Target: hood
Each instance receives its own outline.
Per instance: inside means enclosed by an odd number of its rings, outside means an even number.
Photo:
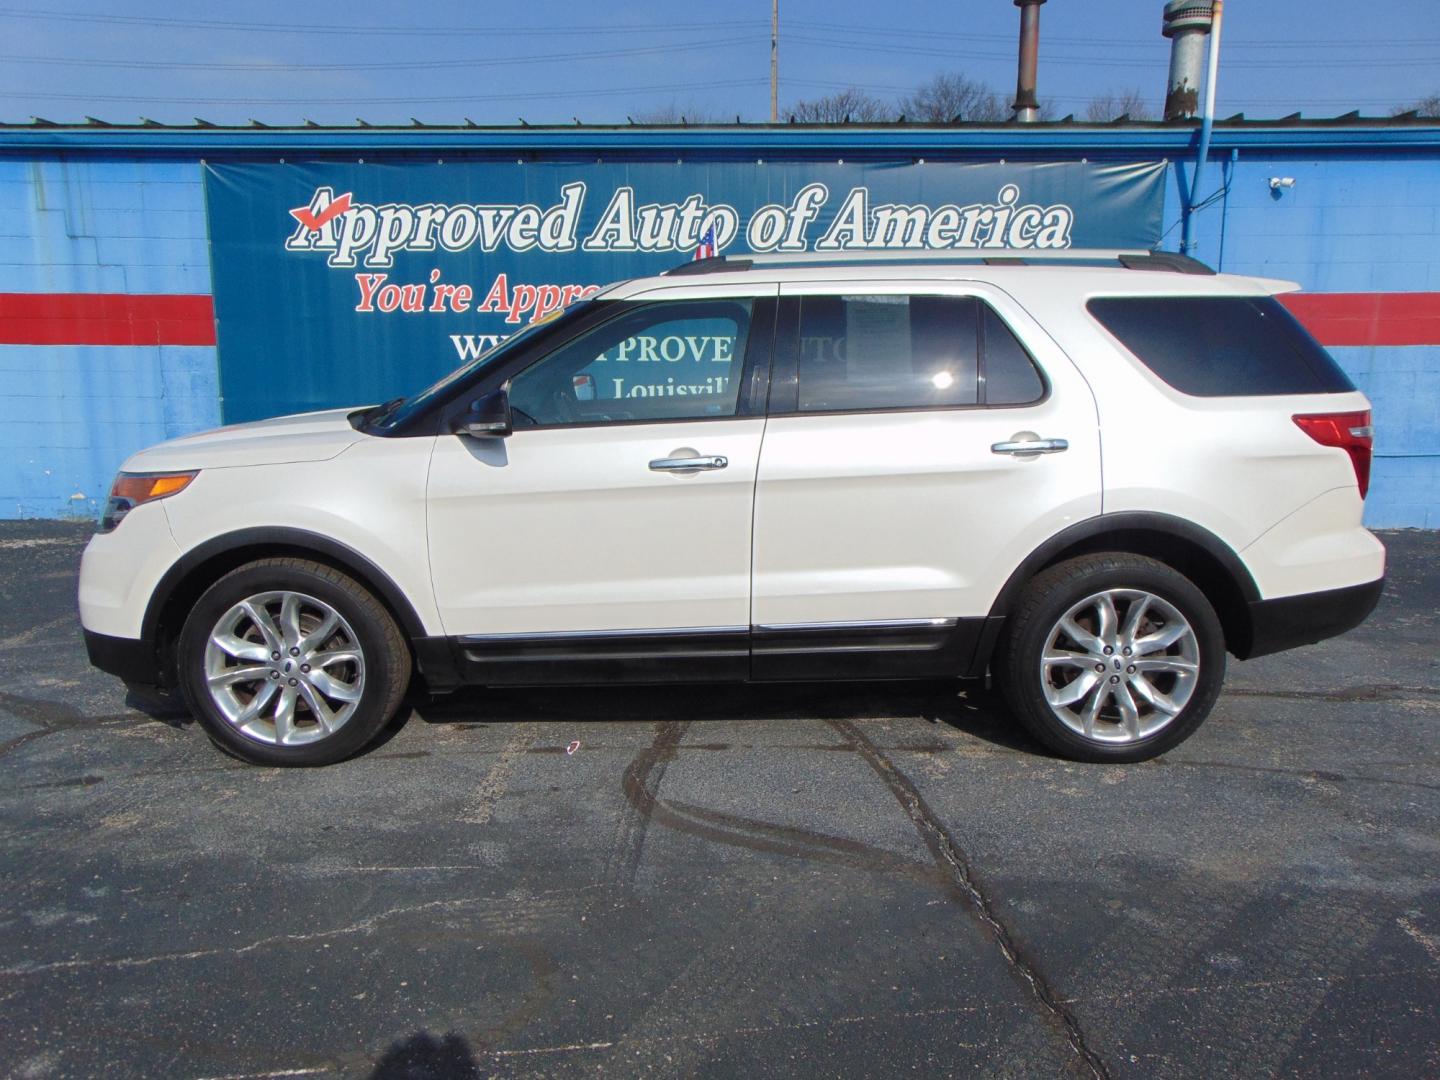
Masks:
[[[353,407],[280,417],[223,427],[186,436],[159,444],[132,455],[121,468],[128,472],[148,472],[232,467],[320,461],[334,457],[349,446],[368,437],[352,427],[347,417],[357,410]]]

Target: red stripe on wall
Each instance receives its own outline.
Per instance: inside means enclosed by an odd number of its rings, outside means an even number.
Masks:
[[[1440,292],[1408,292],[1404,293],[1289,293],[1277,297],[1322,344],[1329,346],[1385,346],[1440,345]]]
[[[216,341],[212,298],[208,295],[163,295],[0,293],[0,344],[57,345],[214,345]]]
[[[0,293],[0,344],[61,345],[214,345],[216,341],[212,297],[203,294],[173,295]],[[1402,293],[1291,293],[1278,298],[1323,344],[1337,346],[1383,346],[1440,345],[1440,292],[1410,292]]]

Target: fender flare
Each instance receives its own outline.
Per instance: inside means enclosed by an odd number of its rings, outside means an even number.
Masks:
[[[1252,575],[1235,550],[1212,532],[1185,519],[1156,512],[1126,511],[1092,517],[1070,526],[1053,535],[1030,553],[1009,576],[993,602],[968,672],[973,675],[984,674],[1007,617],[1020,592],[1033,576],[1069,549],[1106,536],[1124,533],[1179,540],[1201,550],[1214,561],[1237,589],[1245,609],[1234,614],[1246,622],[1242,640],[1248,640],[1249,605],[1262,598]]]
[[[331,563],[344,570],[375,591],[399,622],[406,636],[413,640],[426,637],[425,628],[410,601],[383,570],[367,557],[333,538],[301,529],[275,526],[264,526],[239,530],[211,538],[182,555],[163,576],[152,593],[142,624],[142,639],[158,646],[161,618],[181,584],[199,567],[221,556],[253,549],[257,558],[276,551],[310,555]]]

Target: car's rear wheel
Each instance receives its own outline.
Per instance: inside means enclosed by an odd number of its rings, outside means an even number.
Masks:
[[[997,672],[1007,701],[1021,723],[1044,744],[1066,757],[1095,762],[1134,762],[1157,756],[1189,737],[1211,711],[1224,679],[1225,652],[1222,628],[1211,604],[1190,580],[1157,560],[1126,554],[1098,554],[1071,559],[1045,570],[1028,584],[1010,618],[997,660]]]
[[[321,765],[347,758],[367,745],[395,713],[410,677],[409,649],[389,612],[358,582],[331,567],[302,559],[280,558],[251,562],[225,575],[202,595],[184,624],[177,649],[178,677],[188,703],[212,739],[225,751],[250,762],[277,765]]]

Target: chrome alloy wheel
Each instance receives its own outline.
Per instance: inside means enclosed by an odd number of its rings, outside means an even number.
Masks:
[[[351,718],[362,697],[365,678],[364,654],[357,636],[347,621],[329,604],[301,592],[275,591],[253,595],[232,606],[214,625],[205,648],[205,681],[212,701],[225,720],[248,738],[271,745],[293,746],[316,742],[335,733]]]
[[[1182,712],[1195,690],[1199,671],[1199,648],[1194,630],[1176,607],[1160,597],[1141,590],[1114,588],[1089,596],[1069,609],[1051,629],[1042,655],[1040,675],[1044,694],[1053,713],[1067,728],[1088,739],[1109,744],[1133,743],[1157,734]]]

